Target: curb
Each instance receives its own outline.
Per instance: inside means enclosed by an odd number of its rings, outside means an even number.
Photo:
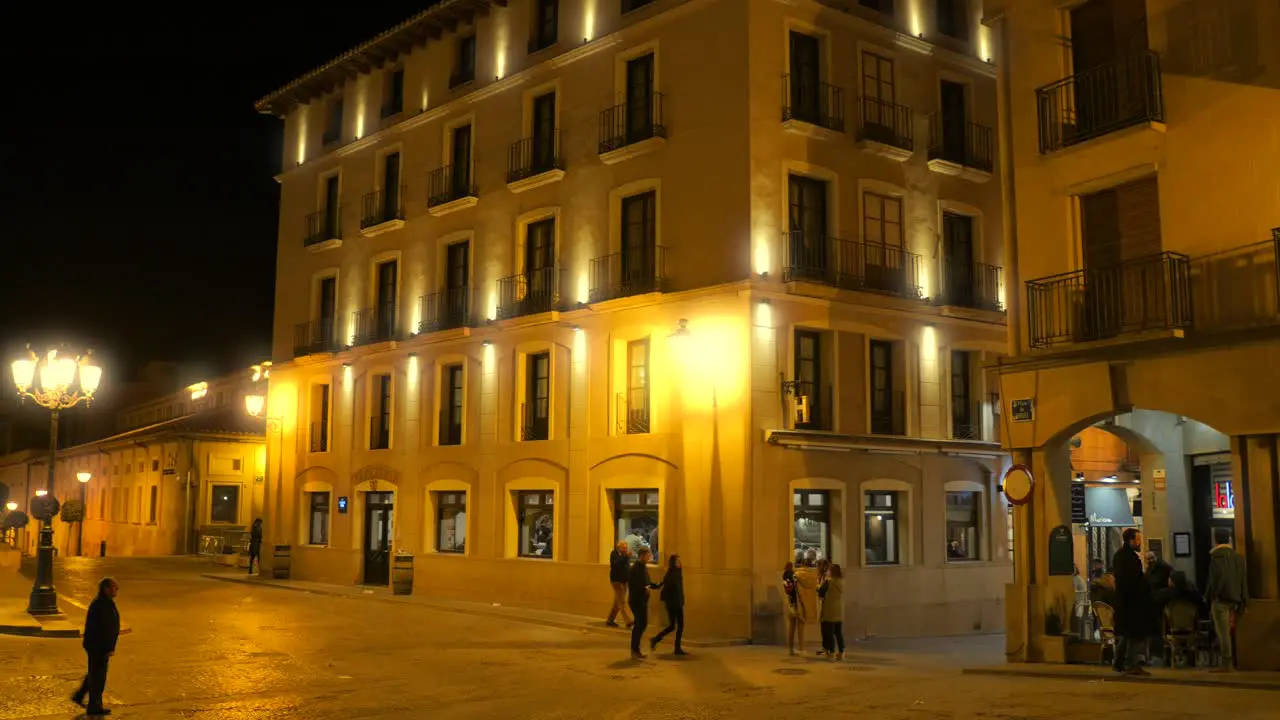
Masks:
[[[1119,674],[1105,676],[1101,675],[1067,672],[1048,669],[1042,670],[1015,668],[964,668],[961,673],[967,675],[1016,677],[1083,681],[1105,683],[1122,683],[1188,686],[1280,692],[1280,682],[1239,680],[1234,680],[1227,676],[1220,680],[1213,680],[1190,676],[1156,674],[1149,677],[1136,677]]]
[[[630,636],[626,629],[580,624],[519,615],[514,613],[496,612],[479,607],[469,608],[439,604],[422,600],[402,600],[394,596],[372,596],[359,598],[428,608],[433,610],[473,616],[494,617],[527,624],[620,637]],[[279,584],[267,581],[204,573],[202,577],[227,582],[334,597],[356,598],[349,593]],[[747,639],[708,641],[696,641],[686,637],[682,641],[683,645],[696,648],[719,648],[751,645],[751,641]]]

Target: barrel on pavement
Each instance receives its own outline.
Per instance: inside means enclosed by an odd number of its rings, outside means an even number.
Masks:
[[[413,563],[413,556],[409,554],[397,554],[394,558],[392,573],[392,581],[393,593],[397,595],[407,595],[412,593],[414,568]]]
[[[288,579],[290,575],[290,545],[275,545],[274,549],[272,567],[272,577],[276,579]]]

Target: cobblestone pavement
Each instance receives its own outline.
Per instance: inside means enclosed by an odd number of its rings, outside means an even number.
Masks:
[[[322,596],[209,580],[198,575],[209,568],[188,559],[70,559],[59,561],[58,590],[85,602],[99,577],[110,573],[121,582],[120,611],[134,631],[123,637],[110,669],[107,700],[123,718],[215,720],[369,718],[666,720],[844,717],[927,720],[942,718],[1100,718],[1119,713],[1128,718],[1275,719],[1278,692],[960,675],[960,666],[999,663],[1003,640],[994,637],[858,643],[845,664],[787,656],[776,647],[707,648],[682,659],[661,652],[640,663],[629,659],[623,638],[361,599]],[[68,698],[84,670],[78,641],[0,636],[0,718],[76,718]]]

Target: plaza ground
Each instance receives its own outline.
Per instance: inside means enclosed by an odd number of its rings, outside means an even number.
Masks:
[[[790,657],[777,647],[699,648],[687,659],[660,652],[639,663],[628,658],[625,637],[364,597],[315,594],[213,580],[202,575],[215,569],[188,558],[60,560],[56,578],[59,592],[82,604],[91,597],[97,578],[110,573],[122,584],[118,607],[133,631],[122,638],[111,668],[106,699],[120,718],[231,720],[266,718],[542,718],[739,720],[852,716],[881,719],[988,718],[1099,718],[1121,713],[1128,718],[1273,718],[1280,695],[1273,691],[1090,680],[970,675],[961,671],[1003,662],[1002,636],[901,641],[875,640],[854,644],[845,663]],[[76,640],[0,636],[0,718],[76,718],[68,698],[83,673],[83,654]],[[63,609],[80,621],[84,613],[64,601]]]

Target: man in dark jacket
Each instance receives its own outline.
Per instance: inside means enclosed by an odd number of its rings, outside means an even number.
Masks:
[[[1142,559],[1139,554],[1142,537],[1137,528],[1128,528],[1123,533],[1124,545],[1113,556],[1112,569],[1115,579],[1116,604],[1115,609],[1115,632],[1118,638],[1114,656],[1113,667],[1115,671],[1137,676],[1149,676],[1148,672],[1138,664],[1138,649],[1144,646],[1154,620],[1151,590],[1144,573]]]
[[[1149,551],[1145,554],[1146,562],[1146,576],[1153,595],[1168,588],[1173,571],[1173,567],[1160,558],[1153,551]]]
[[[254,561],[258,561],[259,572],[260,570],[260,551],[263,538],[262,521],[260,518],[254,520],[251,529],[249,543],[249,549],[248,574],[252,575],[254,570]]]
[[[681,644],[684,627],[684,616],[683,612],[684,602],[682,571],[682,565],[678,555],[672,554],[669,558],[667,571],[663,578],[660,599],[665,606],[669,621],[669,625],[652,638],[650,642],[651,650],[655,650],[662,639],[674,630],[675,634],[674,641],[675,649],[673,654],[682,656],[687,654],[682,648]]]
[[[87,693],[89,701],[86,712],[89,716],[110,714],[110,710],[103,707],[102,700],[106,680],[109,658],[114,654],[120,630],[120,619],[114,601],[119,589],[116,582],[108,577],[100,581],[98,595],[90,605],[87,614],[83,638],[83,646],[87,655],[87,673],[80,687],[70,699],[78,705],[83,705]]]
[[[1214,538],[1216,545],[1210,553],[1210,568],[1206,588],[1206,600],[1209,604],[1215,632],[1218,638],[1220,655],[1218,672],[1229,672],[1234,668],[1233,657],[1232,623],[1235,616],[1244,610],[1248,601],[1248,593],[1245,562],[1243,558],[1230,544],[1230,531],[1225,528],[1214,528]]]
[[[609,578],[614,598],[612,607],[605,625],[617,627],[616,617],[621,614],[627,626],[631,627],[633,623],[631,616],[627,609],[627,585],[630,554],[628,544],[623,540],[618,542],[615,548],[611,553],[609,561],[610,567]]]
[[[649,578],[647,564],[651,557],[651,551],[646,547],[641,547],[629,572],[628,579],[628,602],[634,618],[631,635],[631,657],[637,659],[642,659],[646,656],[640,652],[640,643],[648,621],[648,591],[660,589],[663,585],[652,583]]]

